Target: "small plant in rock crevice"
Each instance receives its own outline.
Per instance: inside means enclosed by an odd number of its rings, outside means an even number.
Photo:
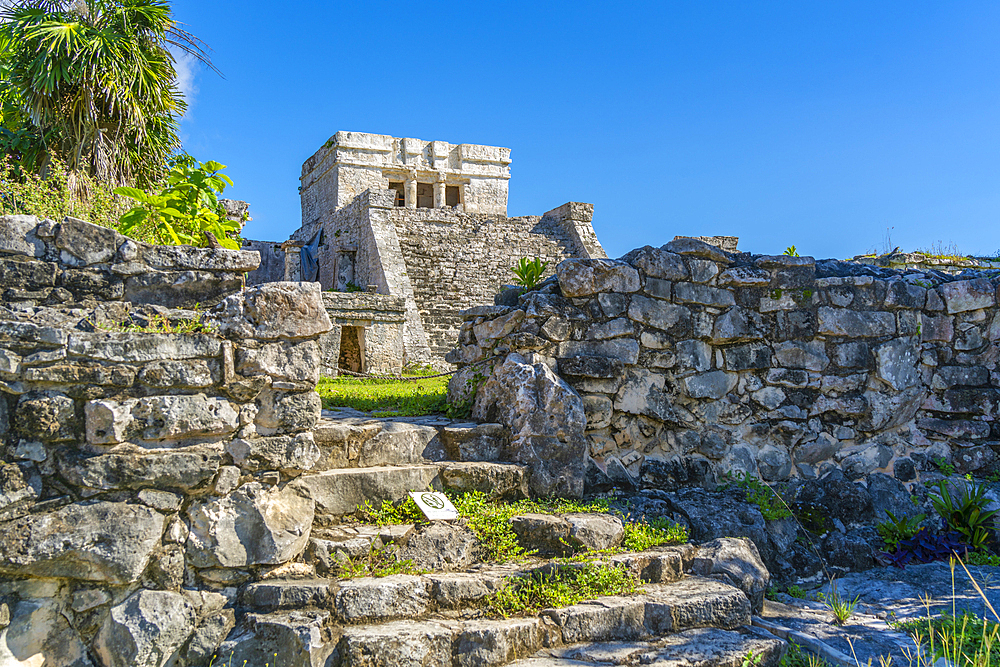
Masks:
[[[632,522],[627,517],[624,526],[624,535],[621,546],[625,551],[643,551],[653,547],[668,544],[682,544],[687,542],[689,538],[687,529],[682,525],[674,523],[663,517],[658,517],[647,521],[643,519]]]
[[[925,528],[920,528],[912,538],[899,540],[894,553],[881,553],[882,557],[890,564],[899,567],[904,567],[911,562],[927,563],[948,558],[954,553],[964,553],[967,547],[962,540],[962,536],[955,532],[933,533]]]
[[[835,586],[832,585],[830,594],[826,596],[822,604],[834,614],[834,622],[838,625],[842,625],[852,617],[860,596],[855,597],[853,600],[848,600],[841,597]]]
[[[765,520],[776,520],[791,517],[792,513],[776,491],[757,478],[740,472],[726,474],[729,484],[744,491],[748,501],[758,506]]]

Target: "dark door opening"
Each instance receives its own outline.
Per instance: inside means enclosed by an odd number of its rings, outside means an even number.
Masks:
[[[364,327],[348,326],[343,326],[341,331],[340,354],[338,364],[338,368],[358,373],[364,372]]]

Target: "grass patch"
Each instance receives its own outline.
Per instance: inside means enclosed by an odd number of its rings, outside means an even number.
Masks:
[[[325,408],[345,407],[371,413],[377,417],[404,416],[421,416],[446,413],[447,407],[447,391],[448,377],[409,381],[401,380],[387,380],[347,377],[321,378],[317,388]]]
[[[507,586],[488,598],[486,607],[490,613],[507,618],[513,615],[534,613],[547,608],[567,606],[605,595],[631,595],[638,591],[638,580],[626,567],[592,563],[588,563],[578,567],[566,567],[550,574],[538,573],[510,582]]]
[[[985,667],[1000,664],[1000,625],[989,621],[969,612],[964,612],[957,615],[943,614],[937,616],[896,623],[895,627],[908,633],[917,645],[921,645],[923,655],[914,663],[914,667],[928,667],[942,657],[956,667]]]

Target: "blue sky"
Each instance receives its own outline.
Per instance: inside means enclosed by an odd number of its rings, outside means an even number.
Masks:
[[[210,46],[223,78],[195,65],[189,78],[191,109],[181,125],[186,150],[200,159],[224,162],[236,184],[229,195],[251,202],[250,239],[283,240],[301,223],[297,190],[301,164],[339,129],[512,148],[509,215],[538,215],[570,200],[595,203],[595,231],[612,258],[640,245],[661,245],[677,235],[737,234],[742,250],[777,254],[793,243],[803,255],[846,257],[891,245],[910,249],[953,244],[964,252],[993,255],[1000,251],[1000,5],[994,2],[528,2],[299,2],[283,5],[250,0],[239,4],[177,0],[174,16]]]

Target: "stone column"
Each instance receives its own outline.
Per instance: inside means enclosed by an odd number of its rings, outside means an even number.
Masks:
[[[415,209],[417,206],[417,181],[413,178],[409,178],[404,181],[405,195],[405,204],[406,208]]]
[[[446,185],[444,181],[438,181],[434,183],[434,204],[435,208],[444,208],[446,205]]]
[[[285,262],[283,281],[302,282],[301,265],[301,249],[305,244],[300,241],[289,240],[283,243],[281,248],[284,252]]]

